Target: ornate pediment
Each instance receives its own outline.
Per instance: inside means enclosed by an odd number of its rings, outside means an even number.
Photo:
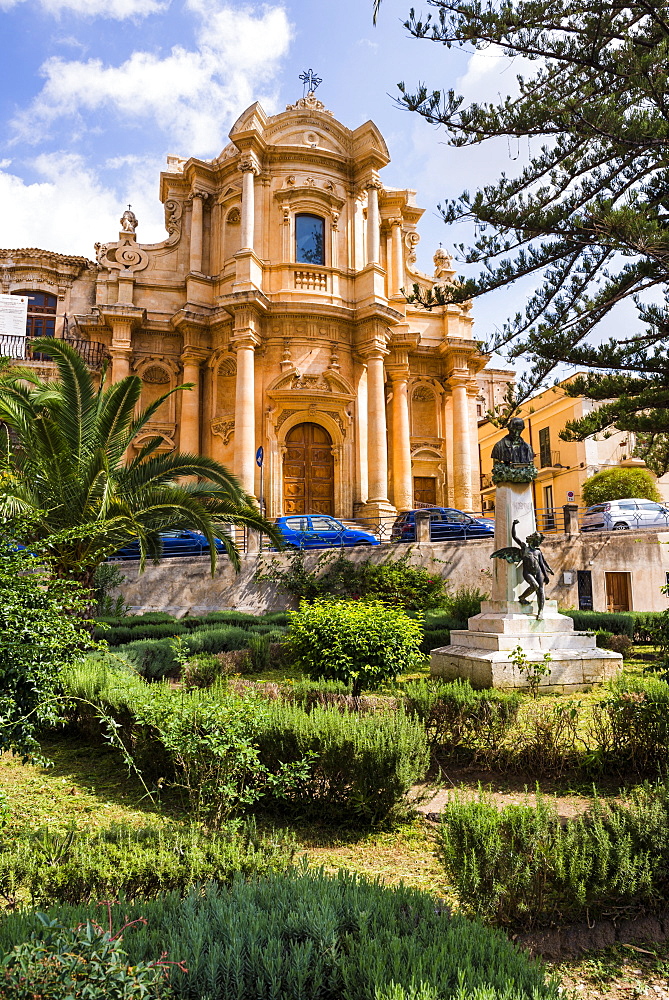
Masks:
[[[299,392],[304,393],[344,395],[348,397],[353,397],[352,389],[344,378],[337,372],[328,369],[320,373],[302,373],[296,370],[281,376],[268,390],[271,393]]]

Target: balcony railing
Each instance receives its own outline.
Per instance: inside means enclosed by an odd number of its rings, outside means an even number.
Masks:
[[[51,361],[48,352],[34,350],[31,339],[19,336],[9,335],[0,335],[0,356],[16,360]],[[62,339],[75,348],[88,366],[94,369],[100,369],[103,363],[109,356],[106,345],[68,336]]]

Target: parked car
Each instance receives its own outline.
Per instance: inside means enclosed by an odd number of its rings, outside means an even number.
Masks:
[[[431,540],[435,541],[490,537],[494,536],[494,520],[484,517],[473,516],[456,509],[434,508],[407,511],[399,515],[392,526],[391,541],[412,542],[416,540],[416,514],[429,514]]]
[[[203,555],[209,553],[209,544],[202,533],[190,530],[161,532],[163,550],[162,557]],[[110,556],[108,560],[129,559],[138,559],[140,555],[138,539],[136,539]],[[222,542],[216,538],[215,546],[218,553],[226,553]]]
[[[638,529],[643,528],[659,530],[669,529],[669,507],[660,503],[641,499],[629,498],[594,505],[587,509],[582,518],[581,531]]]
[[[367,531],[351,528],[331,517],[323,515],[292,515],[279,518],[275,521],[283,536],[286,547],[308,549],[341,546],[372,546],[381,544],[376,536]]]

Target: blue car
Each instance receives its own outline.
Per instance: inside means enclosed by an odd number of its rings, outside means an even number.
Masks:
[[[341,546],[374,546],[380,544],[378,539],[372,534],[366,531],[349,528],[334,518],[323,515],[293,515],[277,518],[276,523],[283,537],[287,548],[298,548],[305,549]]]
[[[210,548],[206,538],[201,533],[191,530],[163,531],[161,535],[163,549],[161,557],[205,555],[209,554]],[[108,560],[129,559],[140,559],[139,540],[135,540],[111,555]],[[215,546],[218,553],[225,553],[225,549],[220,539],[215,539]]]
[[[414,542],[416,538],[416,514],[429,513],[431,541],[461,540],[465,539],[490,537],[494,536],[494,520],[483,517],[475,517],[453,508],[430,508],[418,511],[414,510],[401,513],[393,524],[390,540],[400,542]]]

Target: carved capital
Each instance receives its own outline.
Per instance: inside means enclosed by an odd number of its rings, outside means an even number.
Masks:
[[[365,190],[376,189],[374,190],[379,190],[383,188],[382,182],[376,177],[373,177],[364,182],[364,186]]]
[[[200,199],[204,207],[204,205],[210,197],[209,193],[203,190],[195,189],[189,194],[189,198],[192,202],[196,199]]]
[[[239,165],[239,169],[242,173],[251,172],[255,175],[260,174],[260,169],[254,158],[248,156],[240,160]]]

